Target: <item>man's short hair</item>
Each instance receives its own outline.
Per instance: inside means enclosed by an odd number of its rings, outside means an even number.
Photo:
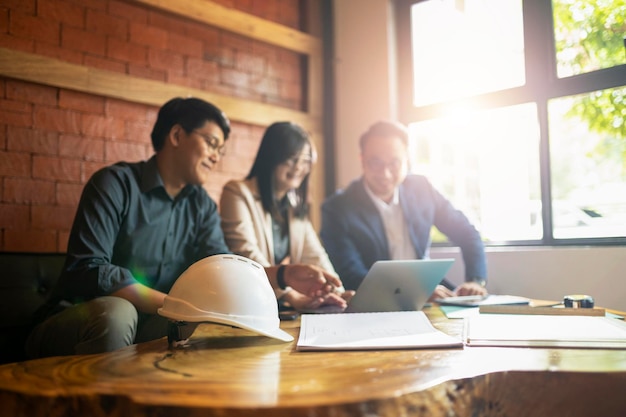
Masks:
[[[178,124],[188,133],[202,126],[207,122],[215,122],[223,132],[224,140],[228,139],[230,132],[230,122],[225,114],[219,108],[212,104],[201,99],[195,98],[172,98],[160,108],[151,136],[153,147],[156,152],[161,150],[169,133],[174,125]]]
[[[361,152],[363,151],[370,140],[375,137],[399,137],[407,148],[408,146],[408,131],[406,127],[400,123],[396,122],[383,120],[384,121],[379,121],[370,126],[366,132],[361,135],[359,143]]]

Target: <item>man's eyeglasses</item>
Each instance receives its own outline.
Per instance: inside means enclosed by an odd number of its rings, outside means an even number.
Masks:
[[[195,133],[201,137],[202,137],[206,144],[213,150],[218,153],[219,156],[222,157],[226,154],[225,147],[223,143],[220,147],[219,142],[219,141],[216,137],[211,137],[195,130],[191,133]]]
[[[283,162],[283,164],[292,169],[297,167],[301,167],[309,171],[312,165],[312,160],[310,156],[295,156]]]
[[[366,167],[372,171],[378,172],[382,172],[386,169],[388,169],[392,172],[399,172],[404,165],[404,161],[400,159],[395,158],[388,162],[387,163],[376,157],[366,160],[365,163]]]

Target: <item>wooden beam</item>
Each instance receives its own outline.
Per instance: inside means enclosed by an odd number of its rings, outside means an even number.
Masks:
[[[245,123],[266,126],[278,120],[291,120],[314,132],[321,132],[321,120],[306,113],[268,104],[211,93],[206,91],[127,75],[78,65],[43,56],[4,48],[0,48],[0,74],[6,77],[108,97],[116,98],[139,103],[160,106],[173,97],[184,97],[191,96],[201,98],[216,104],[233,120]]]
[[[137,3],[149,6],[235,33],[264,42],[308,55],[321,55],[321,41],[317,38],[296,30],[219,4],[209,0],[133,0]]]

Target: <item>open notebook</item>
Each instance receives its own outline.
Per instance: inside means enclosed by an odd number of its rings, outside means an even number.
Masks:
[[[398,312],[390,312],[316,315],[308,314],[302,316],[299,336],[296,347],[298,351],[321,350],[367,350],[425,348],[463,347],[463,343],[460,338],[454,337],[435,329],[425,314],[420,311],[402,311]]]

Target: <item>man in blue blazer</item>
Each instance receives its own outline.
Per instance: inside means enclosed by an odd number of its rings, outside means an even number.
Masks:
[[[408,175],[408,132],[404,126],[395,122],[382,121],[374,124],[360,138],[362,177],[352,182],[349,186],[326,199],[322,206],[321,239],[346,289],[356,290],[373,263],[379,260],[428,258],[431,226],[435,226],[461,249],[465,267],[466,281],[453,291],[440,284],[431,298],[459,295],[486,295],[486,263],[483,243],[480,234],[463,213],[455,208],[425,177],[418,175]]]

